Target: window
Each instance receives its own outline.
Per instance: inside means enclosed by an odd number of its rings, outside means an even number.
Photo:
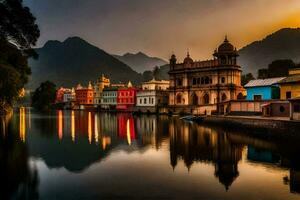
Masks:
[[[183,83],[181,78],[177,79],[177,84],[178,86],[182,86],[183,84]]]
[[[199,78],[197,78],[197,84],[199,85],[201,83],[201,79]]]
[[[294,105],[294,112],[300,112],[300,105],[299,104],[295,104],[297,105]]]
[[[282,106],[280,106],[280,111],[282,114],[285,110],[286,109]]]
[[[221,79],[221,83],[223,83],[224,85],[225,81],[225,77],[222,77]]]
[[[292,95],[290,91],[286,92],[286,99],[290,99]]]
[[[205,80],[204,82],[204,77],[202,77],[201,80],[201,84],[204,84]]]
[[[182,98],[181,94],[179,94],[176,96],[176,100],[177,104],[181,104]]]
[[[203,98],[204,104],[209,104],[209,95],[207,94],[205,94]]]
[[[262,95],[254,95],[253,99],[254,97],[254,100],[258,100],[256,101],[261,100],[262,100]]]
[[[209,81],[209,77],[205,77],[205,84],[209,84],[210,80]]]
[[[148,99],[144,98],[144,104],[147,104],[147,100]]]
[[[193,78],[192,84],[195,85],[197,84],[197,82],[196,78]]]
[[[140,104],[142,104],[142,99],[140,99]]]

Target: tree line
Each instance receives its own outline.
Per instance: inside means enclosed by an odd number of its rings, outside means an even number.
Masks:
[[[257,78],[260,79],[272,78],[279,77],[285,77],[289,75],[289,70],[295,68],[300,68],[300,63],[296,64],[293,60],[289,59],[278,59],[280,60],[276,60],[270,63],[267,68],[262,68],[258,70],[257,74]],[[245,85],[250,81],[255,79],[254,75],[252,73],[249,73],[242,75],[242,85]]]

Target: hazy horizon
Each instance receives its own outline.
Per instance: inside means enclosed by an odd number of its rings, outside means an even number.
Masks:
[[[229,39],[238,49],[254,41],[262,39],[269,34],[283,28],[293,28],[300,27],[300,18],[298,10],[300,9],[300,1],[296,0],[260,0],[246,1],[230,0],[226,1],[218,0],[167,0],[163,1],[155,0],[150,1],[128,0],[103,0],[99,1],[89,0],[46,0],[42,1],[32,0],[25,0],[25,4],[29,7],[36,17],[41,30],[41,36],[36,46],[41,47],[47,40],[55,40],[64,41],[67,37],[78,36],[92,44],[112,54],[122,55],[127,52],[136,53],[140,51],[150,56],[163,58],[167,60],[173,51],[181,59],[185,57],[187,49],[195,60],[211,58],[211,53],[224,39],[227,34]]]

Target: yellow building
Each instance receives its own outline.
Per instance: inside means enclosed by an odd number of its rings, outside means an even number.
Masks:
[[[94,103],[95,105],[99,105],[101,102],[101,96],[102,92],[105,87],[109,87],[110,85],[110,79],[106,78],[103,74],[97,81],[94,85]]]
[[[279,82],[280,86],[280,98],[283,100],[291,99],[292,98],[299,97],[300,95],[300,68],[295,68],[297,69],[293,69],[289,70],[289,76]]]

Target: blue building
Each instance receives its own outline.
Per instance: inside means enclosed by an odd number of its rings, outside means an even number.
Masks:
[[[248,83],[244,86],[246,88],[247,92],[247,100],[263,100],[280,99],[280,89],[278,84],[277,83],[285,78],[283,77],[279,78],[277,78],[261,79],[253,80]]]

